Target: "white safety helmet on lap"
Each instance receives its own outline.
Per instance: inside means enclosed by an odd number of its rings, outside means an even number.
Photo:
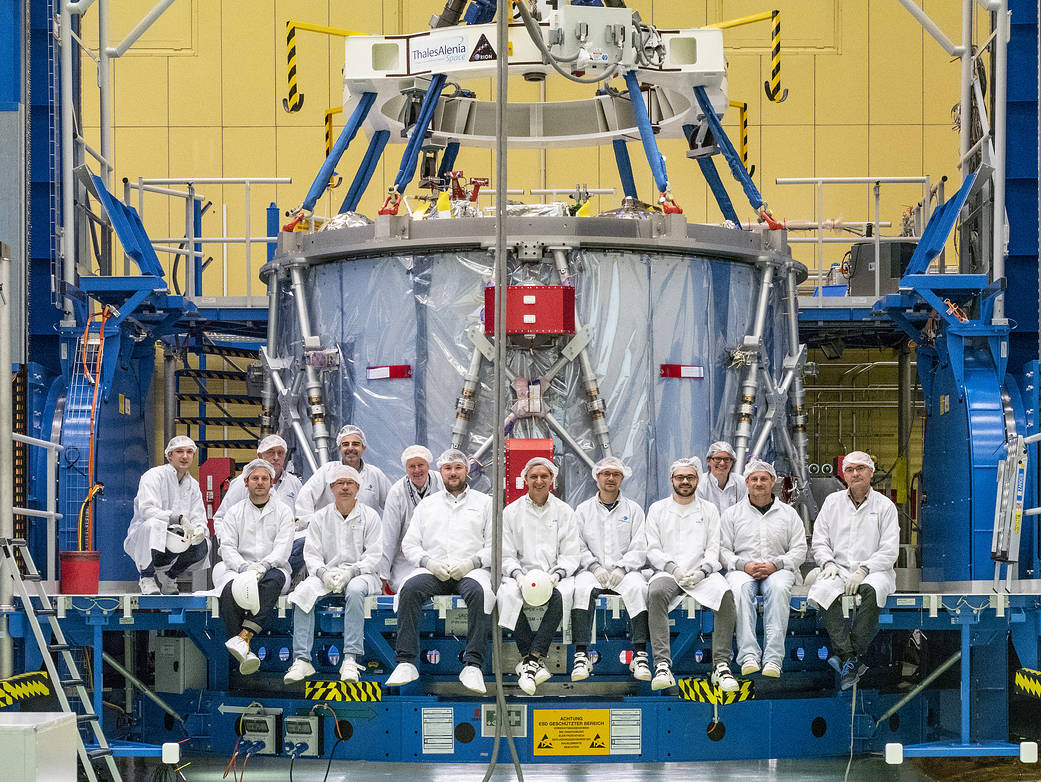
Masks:
[[[166,542],[166,549],[168,553],[179,554],[187,550],[190,544],[190,537],[183,527],[179,525],[169,527]]]
[[[247,571],[237,575],[232,582],[232,597],[240,607],[249,612],[255,614],[259,612],[260,608],[258,579],[255,571]]]
[[[523,575],[520,581],[521,594],[526,604],[535,607],[543,605],[550,599],[554,588],[550,575],[542,570],[536,569],[530,571]]]

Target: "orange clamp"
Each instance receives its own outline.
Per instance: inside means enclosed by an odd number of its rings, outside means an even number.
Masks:
[[[402,199],[402,194],[393,189],[388,195],[383,203],[382,207],[378,211],[378,215],[397,215]]]
[[[683,210],[673,198],[665,192],[660,192],[659,203],[662,205],[662,209],[665,214],[683,214]]]
[[[760,217],[763,222],[764,220],[771,230],[783,230],[785,225],[775,220],[765,209],[760,211]]]
[[[476,202],[481,188],[489,184],[489,178],[485,177],[473,177],[469,179],[469,183],[471,186],[471,192],[469,200],[472,202]]]
[[[303,220],[303,214],[300,214],[295,217],[289,222],[282,227],[282,232],[293,232],[296,228],[299,223]]]

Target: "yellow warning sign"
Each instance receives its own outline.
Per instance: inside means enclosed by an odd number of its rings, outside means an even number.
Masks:
[[[610,709],[557,710],[535,709],[533,713],[533,742],[535,755],[610,755]]]

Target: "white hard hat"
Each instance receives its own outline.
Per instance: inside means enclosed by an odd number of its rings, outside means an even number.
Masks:
[[[262,459],[258,458],[249,462],[243,469],[242,476],[244,481],[248,478],[253,471],[260,469],[266,470],[270,475],[273,481],[275,477],[275,472],[273,466],[268,462]]]
[[[183,435],[177,435],[170,439],[163,454],[168,456],[173,450],[183,447],[189,447],[194,451],[198,450],[195,442],[190,437]]]
[[[439,468],[448,464],[459,463],[469,468],[469,460],[466,454],[458,449],[450,448],[441,453],[437,461],[437,467]]]
[[[408,447],[401,453],[401,463],[403,468],[407,466],[408,461],[415,458],[423,458],[429,465],[433,463],[433,456],[430,450],[424,446],[416,444]]]
[[[723,441],[717,441],[710,445],[707,452],[707,457],[711,457],[717,452],[722,451],[728,454],[731,458],[736,460],[736,452],[730,443]]]
[[[285,440],[278,434],[273,434],[265,437],[259,442],[257,449],[257,454],[259,455],[273,448],[278,447],[288,450],[288,446]]]
[[[238,574],[232,582],[232,597],[240,607],[249,612],[255,614],[260,611],[259,586],[256,571],[249,570]]]
[[[621,461],[618,457],[612,456],[607,456],[598,461],[592,468],[592,476],[595,480],[600,472],[607,470],[616,470],[622,473],[624,479],[632,476],[632,470]]]
[[[872,458],[866,453],[862,451],[854,451],[847,454],[843,460],[843,466],[856,464],[860,465],[864,465],[868,467],[874,472],[875,464]]]
[[[526,479],[527,474],[534,466],[544,466],[551,472],[551,478],[555,481],[558,475],[558,469],[554,463],[549,459],[542,457],[534,457],[527,462],[524,467],[521,475],[522,479]]]
[[[172,528],[168,528],[168,532],[166,542],[166,551],[175,554],[179,554],[187,550],[190,544],[189,536],[182,527],[178,526]]]
[[[753,459],[745,465],[743,474],[747,479],[753,472],[766,472],[776,480],[777,475],[775,469],[772,464],[758,459]]]
[[[701,460],[697,457],[691,457],[678,459],[671,464],[669,475],[670,479],[677,469],[684,467],[692,467],[700,477],[702,470]]]
[[[360,474],[351,466],[343,464],[335,464],[329,471],[327,479],[328,484],[331,485],[342,479],[354,481],[360,487],[362,482]]]
[[[362,429],[355,425],[348,424],[341,428],[337,435],[336,444],[338,448],[343,441],[343,440],[352,435],[356,435],[360,439],[363,446],[367,445],[365,435]]]
[[[524,574],[520,582],[521,594],[526,604],[535,607],[543,605],[550,599],[554,588],[552,583],[551,576],[543,570],[535,569]]]

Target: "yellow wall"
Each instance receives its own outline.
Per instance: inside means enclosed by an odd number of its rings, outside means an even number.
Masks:
[[[285,23],[287,19],[371,32],[395,33],[421,31],[442,0],[338,0],[229,2],[179,0],[113,69],[116,183],[122,176],[290,176],[292,185],[255,187],[252,198],[254,232],[263,231],[263,208],[274,199],[283,210],[299,204],[324,156],[323,112],[340,101],[341,40],[303,31],[298,36],[298,72],[305,103],[300,113],[286,114],[280,103],[285,94]],[[859,0],[793,0],[782,4],[782,85],[790,91],[787,101],[776,105],[765,98],[762,85],[769,73],[768,22],[727,31],[730,95],[750,104],[749,137],[755,179],[776,216],[791,219],[812,219],[815,201],[811,186],[776,186],[775,177],[931,175],[934,182],[945,174],[957,182],[957,134],[952,128],[950,109],[958,98],[958,68],[897,3]],[[544,158],[537,152],[518,152],[511,157],[510,186],[618,186],[611,148],[549,151]],[[750,0],[639,0],[628,4],[660,27],[696,26],[764,10],[770,6]],[[685,159],[683,142],[663,141],[677,199],[694,222],[721,219],[695,164]],[[834,186],[825,191],[825,218],[872,219],[870,187]],[[204,223],[207,235],[221,232],[220,198],[226,198],[230,235],[242,235],[243,188],[201,188],[216,204]],[[183,212],[158,196],[146,199],[145,222],[154,236],[183,233]],[[153,4],[151,0],[112,2],[110,44],[120,40]],[[883,189],[882,218],[899,225],[900,213],[922,197],[919,185],[896,185]],[[87,139],[96,149],[98,116],[94,62],[84,57],[84,124]],[[361,206],[373,215],[396,168],[401,147],[392,145]],[[960,3],[926,0],[922,6],[953,39],[960,35]],[[459,166],[471,175],[492,175],[492,154],[487,150],[471,150],[462,154]],[[242,248],[229,248],[229,295],[245,294]],[[548,100],[587,96],[591,89],[553,79],[545,86]],[[653,199],[653,183],[637,144],[631,150],[642,197]],[[743,219],[752,217],[746,201],[717,157],[723,178]],[[219,248],[209,248],[216,260],[205,277],[206,293],[221,294]],[[539,87],[518,81],[510,85],[515,99],[538,100]],[[350,177],[365,148],[357,142],[338,169]],[[96,46],[96,6],[84,18],[84,40]],[[346,184],[323,199],[319,212],[334,213],[345,191]],[[815,264],[812,247],[799,246],[796,256]],[[731,109],[724,121],[736,139],[737,113]],[[845,250],[834,246],[826,250],[825,267]],[[491,80],[476,83],[482,97],[491,97]]]

